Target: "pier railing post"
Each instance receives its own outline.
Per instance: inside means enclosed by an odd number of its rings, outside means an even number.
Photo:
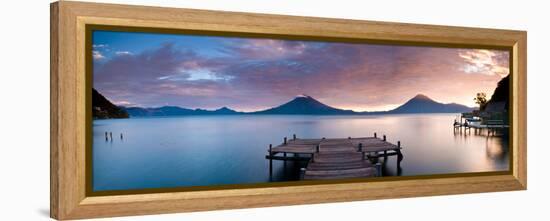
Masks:
[[[377,175],[375,176],[381,177],[382,175],[382,170],[381,165],[380,163],[376,163],[375,166],[377,173]]]
[[[403,159],[403,155],[401,151],[401,143],[399,140],[397,143],[398,148],[397,151],[397,162],[398,174],[400,171],[400,164]]]
[[[270,179],[272,176],[272,159],[273,161],[272,157],[273,159],[272,148],[272,144],[270,144],[269,147],[269,169]]]
[[[363,144],[361,143],[359,143],[358,150],[359,148],[359,152],[361,152],[362,156],[362,160],[365,160],[365,152],[363,152]]]

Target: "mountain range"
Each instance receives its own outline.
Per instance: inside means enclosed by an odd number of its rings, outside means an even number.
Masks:
[[[243,114],[243,112],[238,112],[233,110],[226,107],[223,107],[219,109],[213,110],[195,109],[191,109],[183,108],[175,106],[162,106],[164,107],[154,108],[128,107],[122,107],[132,116],[137,116],[141,117],[152,116],[171,116],[194,115],[226,115],[239,114]]]
[[[183,108],[175,106],[166,106],[155,108],[129,107],[121,107],[133,117],[166,116],[204,115],[227,115],[250,114],[259,115],[263,114],[280,115],[358,115],[381,114],[416,113],[449,113],[468,112],[473,110],[473,108],[454,103],[446,104],[440,103],[431,99],[425,95],[419,94],[400,106],[390,111],[362,112],[340,109],[326,105],[310,96],[304,95],[299,95],[292,100],[279,106],[255,112],[239,112],[226,107],[214,110],[194,109]]]

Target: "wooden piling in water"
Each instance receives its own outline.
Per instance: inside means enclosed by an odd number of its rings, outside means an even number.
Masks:
[[[386,135],[383,135],[383,141],[386,141]]]
[[[398,148],[396,152],[397,152],[397,167],[399,172],[400,170],[400,162],[402,161],[403,157],[403,156],[400,149],[401,149],[401,143],[399,140],[397,143]]]
[[[359,143],[358,148],[359,152],[361,152],[362,156],[362,160],[365,160],[365,153],[363,151],[363,144],[361,143]]]
[[[377,171],[377,175],[378,177],[382,177],[382,172],[381,163],[377,163],[376,162],[375,167]]]
[[[374,138],[377,138],[377,133],[375,131],[374,136]]]
[[[270,144],[269,147],[269,157],[270,155],[269,164],[269,168],[270,172],[269,170],[270,178],[272,175],[272,170],[273,172],[272,167],[273,167],[272,162],[272,156],[273,158],[272,149],[272,144]]]

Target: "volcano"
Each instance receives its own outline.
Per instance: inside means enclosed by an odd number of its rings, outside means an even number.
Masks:
[[[292,100],[286,103],[276,107],[261,111],[253,112],[253,114],[286,114],[309,115],[336,115],[352,114],[356,113],[350,110],[345,110],[332,107],[322,103],[315,99],[310,96],[304,95],[298,95]]]

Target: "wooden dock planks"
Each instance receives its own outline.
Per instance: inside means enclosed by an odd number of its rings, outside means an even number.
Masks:
[[[365,155],[373,153],[375,157],[385,157],[393,155],[399,155],[398,161],[402,160],[401,149],[400,145],[395,145],[385,141],[385,135],[383,139],[375,137],[350,138],[312,139],[300,139],[294,138],[288,141],[285,137],[283,144],[270,148],[269,154],[266,158],[272,160],[309,160],[302,179],[308,180],[327,179],[350,178],[371,177],[379,175],[377,168],[368,159],[374,157]],[[302,153],[311,157],[303,157]],[[287,156],[287,153],[292,153],[292,156]],[[281,153],[285,156],[276,155]]]
[[[302,145],[288,144],[286,145],[278,146],[274,148],[272,148],[272,152],[273,154],[280,153],[286,153],[305,154],[312,154],[316,152],[316,145]]]
[[[319,146],[319,152],[313,155],[312,159],[308,164],[303,178],[306,180],[327,179],[346,178],[355,178],[376,176],[376,170],[370,162],[365,159],[362,152],[358,152],[356,148],[355,148],[351,139],[321,139]]]
[[[376,176],[377,172],[376,168],[372,167],[366,167],[364,168],[337,170],[309,171],[306,170],[306,173],[304,177],[305,180],[317,180],[334,179],[351,178],[372,177]]]

